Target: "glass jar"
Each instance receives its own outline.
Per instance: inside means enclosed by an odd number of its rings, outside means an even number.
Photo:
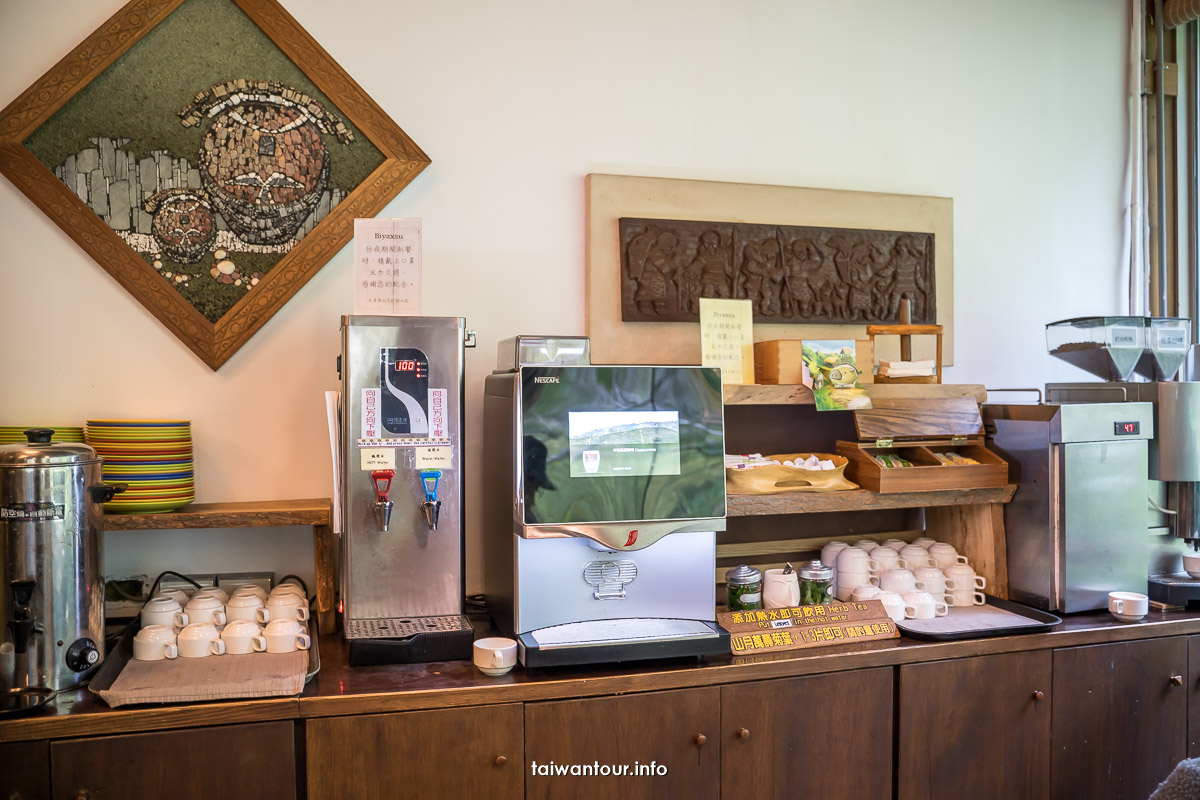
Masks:
[[[726,571],[727,605],[730,611],[739,611],[759,609],[761,605],[763,582],[760,570],[746,565],[740,565]]]
[[[831,603],[832,589],[834,570],[826,566],[817,558],[799,569],[800,599],[800,605],[814,605]]]

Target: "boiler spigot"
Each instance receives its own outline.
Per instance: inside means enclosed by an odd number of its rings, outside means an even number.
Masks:
[[[430,529],[436,532],[441,502],[437,497],[438,483],[442,474],[440,470],[421,470],[420,475],[425,493],[425,500],[422,504],[422,510],[425,516],[427,524]]]
[[[370,472],[377,496],[377,500],[373,505],[373,511],[380,529],[384,532],[388,531],[391,513],[393,509],[393,503],[388,497],[391,481],[395,475],[394,470],[389,469],[385,470],[377,470]]]

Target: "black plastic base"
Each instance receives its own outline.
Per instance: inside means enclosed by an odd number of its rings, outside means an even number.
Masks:
[[[522,634],[516,637],[519,643],[518,653],[522,664],[527,668],[566,666],[691,657],[731,653],[730,634],[715,623],[706,623],[716,635],[710,638],[696,639],[670,639],[636,642],[616,642],[608,644],[541,649],[531,634]]]
[[[357,638],[348,640],[349,651],[348,658],[350,666],[364,666],[434,662],[472,659],[473,653],[474,630],[469,628],[461,631],[432,631],[401,638]]]
[[[1153,575],[1148,578],[1148,595],[1151,600],[1173,606],[1189,607],[1200,606],[1200,581],[1183,573],[1165,575]]]

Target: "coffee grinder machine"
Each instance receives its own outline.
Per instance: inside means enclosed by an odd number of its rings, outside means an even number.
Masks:
[[[722,388],[719,369],[682,366],[591,366],[585,337],[520,337],[501,343],[498,369],[485,380],[484,457],[485,592],[489,608],[502,633],[517,639],[519,660],[531,667],[705,655],[729,651],[728,634],[715,624],[715,531],[726,529]]]
[[[471,658],[473,628],[463,615],[464,575],[462,484],[462,396],[466,337],[464,319],[408,316],[347,316],[342,318],[341,393],[341,490],[343,529],[340,552],[341,604],[351,666]]]

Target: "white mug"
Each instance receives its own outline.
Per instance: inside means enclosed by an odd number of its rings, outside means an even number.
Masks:
[[[945,576],[955,581],[956,592],[971,589],[982,590],[986,588],[986,581],[984,577],[976,574],[970,566],[965,564],[951,564],[943,569]]]
[[[229,622],[221,633],[221,638],[225,644],[226,652],[230,654],[246,654],[254,652],[264,652],[266,648],[266,641],[262,634],[262,630],[256,622],[249,620],[241,619]]]
[[[871,599],[879,600],[882,604],[886,612],[894,622],[899,622],[905,620],[905,602],[899,594],[893,592],[881,591]]]
[[[152,624],[141,627],[133,641],[133,658],[142,661],[152,661],[177,658],[178,652],[175,632],[168,626],[160,624]]]
[[[226,646],[215,626],[208,623],[192,623],[185,627],[178,635],[177,644],[180,657],[189,658],[206,657],[210,655],[221,655],[225,653]]]
[[[267,653],[288,653],[297,650],[307,650],[311,644],[311,640],[301,624],[297,620],[289,618],[280,618],[272,620],[263,632]]]
[[[1190,553],[1182,555],[1183,569],[1190,577],[1196,578],[1200,578],[1200,554],[1194,553]]]
[[[923,591],[914,591],[903,594],[905,619],[931,619],[937,616],[945,616],[948,612],[947,603],[936,600],[930,593]]]
[[[276,586],[269,592],[268,599],[271,597],[286,595],[294,595],[303,599],[308,600],[304,590],[300,585],[292,582],[284,582]]]
[[[236,587],[230,598],[249,595],[258,597],[264,605],[268,597],[268,593],[266,589],[254,584],[243,584]]]
[[[948,591],[945,595],[945,602],[951,607],[960,608],[975,605],[986,605],[986,597],[982,592],[976,591],[967,588]]]
[[[260,622],[267,623],[277,620],[290,620],[306,621],[310,618],[306,599],[298,595],[290,593],[283,593],[278,595],[274,594],[268,598],[266,606],[261,610],[261,617],[256,617]]]
[[[891,548],[881,545],[873,549],[868,560],[868,567],[871,573],[881,573],[893,568],[907,568],[907,562],[900,558],[897,552]]]
[[[935,567],[921,567],[914,572],[915,577],[924,583],[925,589],[937,599],[942,599],[947,592],[947,580],[942,570]]]
[[[848,547],[841,550],[837,556],[837,571],[845,573],[868,573],[870,556],[867,552],[856,547]]]
[[[838,571],[836,579],[836,588],[835,593],[838,599],[843,601],[847,601],[851,599],[853,591],[860,586],[867,585],[872,577],[867,573],[847,573]]]
[[[851,599],[856,602],[861,602],[870,599],[876,599],[879,594],[883,591],[878,587],[869,584],[857,586],[851,594]]]
[[[177,600],[172,597],[161,595],[156,595],[146,602],[141,611],[140,618],[142,627],[161,625],[177,629],[184,627],[189,620],[182,612],[182,608]]]
[[[478,669],[485,674],[493,676],[503,675],[510,671],[516,663],[517,642],[511,639],[498,637],[491,637],[475,641],[473,645],[473,662]]]
[[[798,607],[800,600],[800,592],[798,574],[794,571],[784,574],[784,569],[767,569],[764,574],[763,593],[762,597],[763,607],[769,609]]]
[[[965,565],[968,564],[968,560],[965,556],[958,554],[956,550],[952,545],[944,543],[935,543],[928,548],[929,555],[933,558],[939,568],[944,568],[956,563]]]
[[[855,542],[854,546],[870,554],[875,547],[879,546],[879,543],[872,540],[863,539]]]
[[[224,605],[229,600],[229,594],[223,589],[217,586],[209,586],[198,589],[193,595],[192,598],[204,596],[209,596],[217,598]]]
[[[913,544],[904,547],[900,552],[900,557],[904,559],[908,564],[910,569],[914,569],[923,566],[937,566],[936,561],[930,556],[928,551],[924,547]]]
[[[836,567],[838,553],[850,545],[841,541],[831,541],[824,545],[821,550],[820,560],[823,564]]]
[[[913,540],[912,544],[926,549],[926,550],[939,543],[938,541],[928,537],[920,537]]]
[[[908,543],[902,540],[896,539],[888,539],[882,544],[885,546],[896,551],[897,555]]]
[[[870,583],[879,587],[884,590],[901,594],[919,590],[924,591],[926,587],[923,581],[917,580],[912,572],[907,569],[896,568],[879,575],[871,576]]]
[[[265,624],[266,620],[263,610],[264,601],[253,593],[238,594],[236,591],[224,608],[228,622],[247,620]]]
[[[160,596],[172,598],[178,602],[181,608],[187,603],[191,595],[182,589],[178,588],[171,588],[165,589],[159,588],[155,596],[156,597]]]
[[[1149,600],[1147,596],[1139,593],[1123,591],[1115,591],[1108,594],[1108,607],[1111,614],[1121,622],[1135,622],[1141,619],[1149,612]]]
[[[185,609],[187,619],[184,624],[208,623],[214,625],[224,625],[227,620],[223,603],[216,595],[196,593],[188,603]]]

